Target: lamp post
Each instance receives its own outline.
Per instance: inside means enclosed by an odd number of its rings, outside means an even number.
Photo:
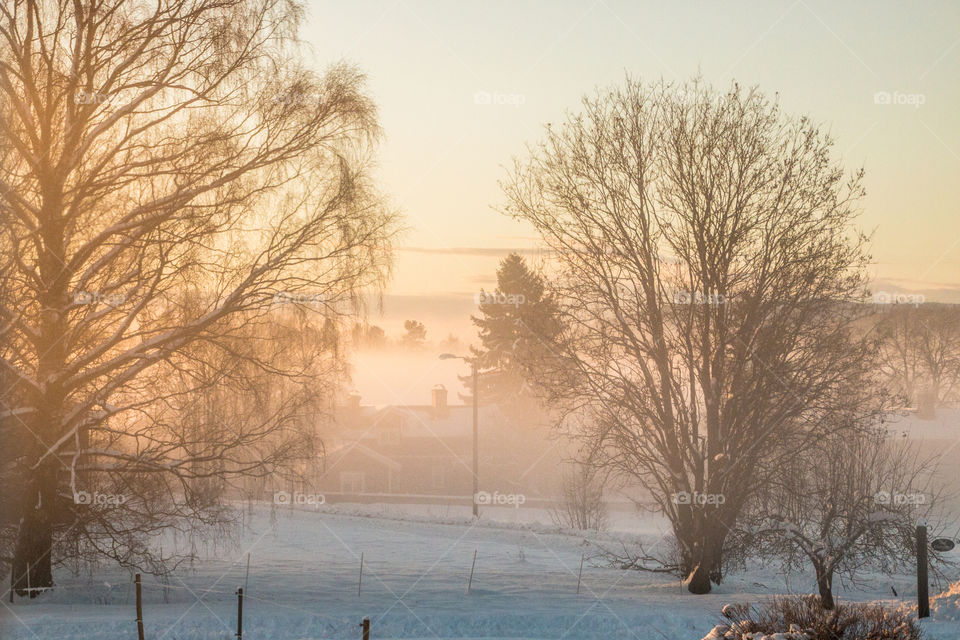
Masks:
[[[470,358],[448,353],[444,353],[439,356],[440,360],[455,359],[459,359],[464,361],[471,365],[472,390],[473,442],[473,493],[471,497],[473,517],[478,517],[479,513],[477,501],[477,495],[479,491],[478,482],[478,371],[476,358]]]

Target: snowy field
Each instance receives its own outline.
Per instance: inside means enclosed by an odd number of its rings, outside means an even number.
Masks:
[[[295,640],[318,638],[360,638],[360,619],[370,617],[373,638],[634,638],[638,640],[701,640],[718,620],[718,612],[725,602],[758,602],[775,593],[805,592],[812,583],[808,576],[779,577],[774,567],[754,569],[731,577],[710,596],[687,595],[674,577],[606,568],[598,553],[601,546],[619,550],[621,540],[654,543],[663,536],[663,521],[617,513],[612,526],[618,533],[586,536],[553,527],[546,512],[535,510],[488,510],[479,522],[469,520],[466,508],[330,505],[317,512],[257,509],[243,533],[198,552],[207,559],[179,570],[166,588],[154,578],[144,577],[144,620],[147,640],[231,639],[236,634],[236,588],[244,584],[248,551],[251,559],[244,606],[243,637],[248,639]],[[0,635],[4,640],[98,639],[107,640],[136,638],[132,577],[118,570],[76,575],[63,568],[57,575],[58,589],[32,601],[22,598],[1,608]],[[909,606],[915,590],[912,576],[874,576],[857,588],[839,585],[839,600],[882,600],[891,606]],[[929,640],[960,639],[960,620],[955,609],[939,606],[924,627]],[[582,555],[586,555],[579,596],[576,579]],[[475,550],[477,562],[469,595],[467,586]],[[363,556],[362,592],[357,596],[361,552]],[[893,600],[892,585],[901,596]]]

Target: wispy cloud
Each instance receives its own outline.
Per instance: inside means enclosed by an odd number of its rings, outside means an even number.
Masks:
[[[547,249],[505,247],[400,247],[399,250],[404,252],[428,254],[457,255],[484,256],[500,257],[505,256],[511,253],[528,256],[538,256],[547,255],[552,251]]]

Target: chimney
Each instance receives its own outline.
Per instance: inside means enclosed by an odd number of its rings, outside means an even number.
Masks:
[[[447,407],[447,391],[443,384],[436,384],[431,390],[431,404],[434,410],[445,410]]]

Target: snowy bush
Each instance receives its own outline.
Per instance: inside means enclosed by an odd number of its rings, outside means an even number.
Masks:
[[[842,604],[831,610],[824,609],[816,596],[779,597],[759,607],[742,604],[723,606],[722,615],[727,621],[716,626],[703,640],[919,640],[921,635],[920,629],[910,615],[899,611],[890,611],[879,605],[867,604]]]
[[[947,590],[931,599],[931,610],[935,619],[949,621],[960,622],[960,581],[952,583]]]

